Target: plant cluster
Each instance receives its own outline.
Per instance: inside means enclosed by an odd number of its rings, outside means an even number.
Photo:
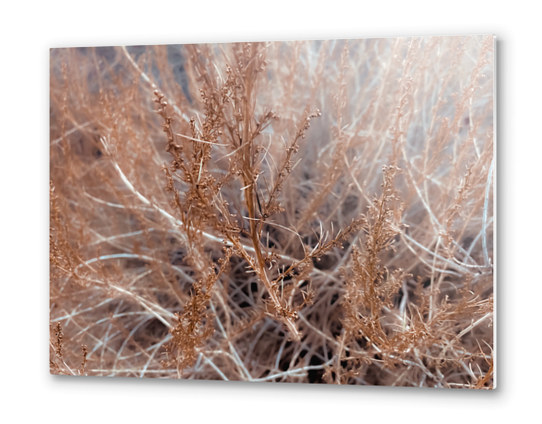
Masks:
[[[200,45],[55,49],[51,51],[50,234],[50,370],[55,374],[146,377],[491,389],[494,384],[493,306],[493,38],[473,36]]]

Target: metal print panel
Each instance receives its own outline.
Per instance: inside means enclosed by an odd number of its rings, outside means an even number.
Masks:
[[[50,67],[50,372],[56,375],[134,377],[477,389],[495,388],[494,303],[494,36],[459,36],[374,39],[52,49]]]

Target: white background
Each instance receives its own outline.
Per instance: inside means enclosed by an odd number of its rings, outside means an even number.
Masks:
[[[19,422],[95,423],[100,422],[329,422],[360,421],[373,423],[390,422],[485,422],[502,419],[535,422],[539,419],[540,396],[541,308],[540,208],[542,52],[539,35],[540,15],[536,1],[416,0],[392,1],[227,1],[75,1],[3,1],[1,11],[0,108],[1,176],[0,239],[0,354],[1,420],[6,423]],[[135,380],[123,379],[51,377],[48,370],[48,48],[74,46],[344,38],[411,35],[453,35],[470,33],[494,33],[499,39],[499,110],[498,175],[499,193],[498,316],[499,334],[498,389],[492,392],[350,387]]]

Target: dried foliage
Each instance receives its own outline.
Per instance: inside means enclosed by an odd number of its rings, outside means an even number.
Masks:
[[[51,52],[51,187],[50,242],[51,372],[57,374],[493,389],[494,385],[493,308],[493,38],[475,36],[170,46],[56,49]]]

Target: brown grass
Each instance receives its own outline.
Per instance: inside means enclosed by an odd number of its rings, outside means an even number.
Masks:
[[[494,387],[493,306],[493,38],[477,36],[140,47],[56,49],[51,52],[51,286],[51,372],[57,374],[149,377],[489,389]]]

